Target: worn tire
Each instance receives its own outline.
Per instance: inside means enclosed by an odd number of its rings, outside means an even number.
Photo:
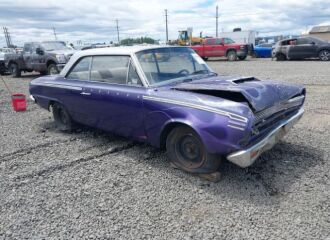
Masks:
[[[166,142],[166,148],[167,154],[172,164],[181,169],[188,172],[195,173],[211,173],[216,172],[219,167],[221,162],[221,158],[217,155],[208,153],[205,148],[205,147],[197,133],[189,127],[185,126],[178,126],[171,131],[167,137]]]
[[[15,63],[11,63],[9,66],[9,70],[12,76],[15,77],[19,77],[21,76],[21,72],[17,64]]]
[[[47,71],[48,75],[55,75],[59,73],[59,71],[56,65],[57,64],[52,63],[47,67]]]
[[[320,60],[323,61],[329,61],[330,59],[330,51],[325,49],[326,50],[321,50],[318,55]]]
[[[276,57],[276,61],[285,61],[287,59],[285,55],[281,53],[282,54],[277,54]]]
[[[52,106],[52,111],[56,127],[60,130],[63,131],[70,131],[74,130],[75,126],[75,125],[70,115],[63,105],[58,103],[54,103]]]
[[[228,61],[236,61],[237,59],[237,55],[236,51],[232,50],[231,50],[227,53],[227,57]]]
[[[248,57],[246,56],[239,56],[238,59],[242,61],[246,59]]]

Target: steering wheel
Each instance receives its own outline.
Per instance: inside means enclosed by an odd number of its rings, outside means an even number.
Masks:
[[[183,69],[179,71],[178,74],[183,75],[189,75],[189,71],[187,69]]]

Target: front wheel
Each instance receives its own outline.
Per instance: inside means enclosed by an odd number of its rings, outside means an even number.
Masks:
[[[321,50],[319,53],[319,57],[321,61],[329,61],[330,59],[330,51],[328,50]]]
[[[47,69],[47,73],[50,75],[55,75],[59,73],[59,71],[56,65],[57,64],[50,64]]]
[[[221,160],[217,155],[208,153],[205,148],[200,138],[194,130],[188,127],[184,126],[180,126],[173,129],[168,136],[166,142],[166,148],[168,156],[171,162],[177,167],[185,171],[193,173],[211,173],[216,172],[220,165]]]
[[[227,57],[228,61],[236,61],[237,59],[237,53],[234,51],[230,51],[227,53]]]
[[[64,107],[64,106],[58,103],[54,103],[52,106],[52,110],[55,123],[56,126],[59,130],[64,131],[72,131],[74,128],[74,123],[71,117],[67,111]]]

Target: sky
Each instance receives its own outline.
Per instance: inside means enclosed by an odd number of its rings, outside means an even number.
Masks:
[[[244,30],[256,30],[259,36],[268,36],[282,34],[295,35],[304,32],[315,25],[330,25],[330,0],[264,0],[260,1],[248,0],[243,1],[227,0],[125,0],[118,1],[107,0],[0,0],[0,46],[5,46],[5,40],[2,27],[7,27],[11,35],[13,44],[20,46],[26,41],[34,41],[55,40],[53,28],[55,28],[57,39],[76,44],[80,40],[84,43],[88,43],[117,41],[116,20],[118,18],[119,34],[120,38],[147,36],[156,39],[165,40],[165,9],[168,9],[168,17],[169,39],[177,39],[178,31],[192,27],[194,36],[198,36],[201,31],[208,36],[215,36],[216,28],[215,10],[217,5],[219,6],[219,31],[231,31],[238,26]]]

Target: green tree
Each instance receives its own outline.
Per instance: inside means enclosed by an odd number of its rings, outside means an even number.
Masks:
[[[129,38],[123,39],[120,41],[120,45],[128,45],[141,44],[145,43],[150,44],[155,44],[156,42],[155,40],[149,37],[141,37],[139,38]]]

